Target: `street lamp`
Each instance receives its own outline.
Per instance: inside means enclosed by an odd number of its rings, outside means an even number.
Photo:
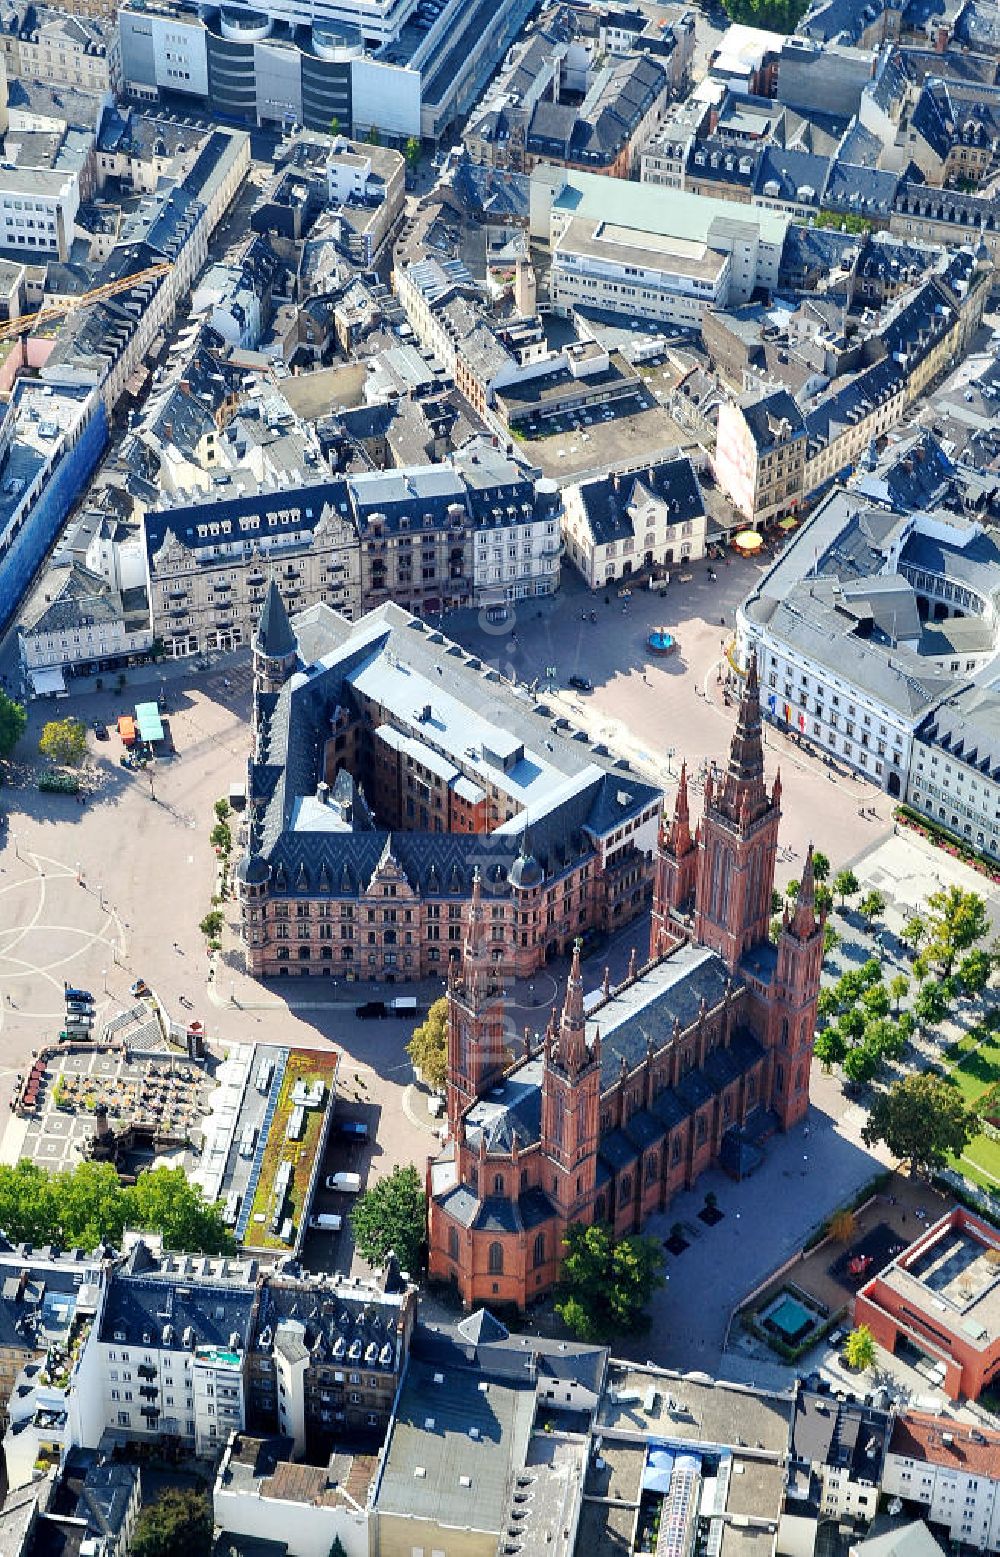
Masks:
[[[107,981],[107,972],[106,968],[102,970],[103,989],[105,994],[109,993],[108,992]]]
[[[104,911],[103,892],[103,886],[99,883],[96,890],[99,900],[99,905],[102,912]]]
[[[667,749],[666,755],[667,771],[669,776],[673,777],[672,760],[676,752],[676,748],[672,746]]]

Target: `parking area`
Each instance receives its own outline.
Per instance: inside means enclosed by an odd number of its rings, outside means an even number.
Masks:
[[[695,437],[675,421],[654,393],[640,385],[636,395],[607,408],[596,408],[538,421],[537,430],[526,428],[518,440],[521,448],[546,476],[564,481],[605,470],[613,464],[650,460],[695,447]]]

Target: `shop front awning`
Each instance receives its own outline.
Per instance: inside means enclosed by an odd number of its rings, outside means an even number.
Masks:
[[[61,667],[35,669],[29,672],[33,695],[37,697],[58,695],[66,691],[64,674]]]

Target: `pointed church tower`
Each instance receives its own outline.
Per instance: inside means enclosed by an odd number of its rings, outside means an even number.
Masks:
[[[487,938],[478,867],[475,873],[460,971],[451,964],[447,991],[448,1013],[448,1059],[447,1110],[450,1132],[454,1137],[458,1121],[465,1109],[502,1074],[504,1047],[504,995],[498,972],[492,961]]]
[[[672,822],[667,828],[661,816],[655,860],[649,951],[650,960],[655,960],[683,938],[686,931],[678,916],[689,910],[693,902],[697,880],[698,852],[697,840],[691,835],[686,764],[682,763]]]
[[[279,691],[295,670],[297,658],[297,642],[276,582],[270,579],[252,645],[255,690],[270,694]]]
[[[812,844],[808,850],[794,912],[784,923],[778,940],[776,968],[764,1042],[774,1055],[771,1079],[771,1106],[785,1129],[803,1117],[808,1109],[809,1074],[815,1034],[817,997],[820,985],[825,915],[816,912]]]
[[[601,1067],[599,1038],[589,1047],[586,1040],[580,942],[576,941],[560,1021],[551,1023],[545,1039],[542,1082],[541,1149],[552,1168],[543,1183],[563,1221],[590,1219],[596,1184]]]
[[[732,741],[727,769],[721,779],[706,780],[704,814],[701,826],[695,924],[695,939],[717,951],[734,972],[747,948],[768,939],[780,815],[780,780],[769,796],[765,782],[760,705],[756,656],[752,653]]]

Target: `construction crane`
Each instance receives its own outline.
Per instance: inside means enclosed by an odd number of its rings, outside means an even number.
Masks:
[[[26,314],[0,326],[0,343],[32,331],[80,309],[97,304],[146,282],[163,276],[172,269],[172,262],[162,262],[122,277],[76,296],[69,297],[35,312]]]

